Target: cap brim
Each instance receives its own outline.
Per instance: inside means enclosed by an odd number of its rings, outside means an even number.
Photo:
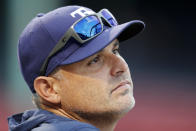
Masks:
[[[126,23],[109,28],[103,31],[100,35],[86,43],[85,43],[86,45],[81,47],[66,59],[59,65],[65,65],[77,62],[82,60],[86,58],[95,54],[104,48],[108,45],[115,39],[117,38],[119,41],[120,42],[124,41],[136,35],[141,32],[144,28],[145,26],[144,22],[138,20],[134,20]]]

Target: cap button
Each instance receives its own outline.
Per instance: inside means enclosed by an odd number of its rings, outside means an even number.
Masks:
[[[37,17],[41,17],[45,14],[44,13],[41,13],[37,14]]]

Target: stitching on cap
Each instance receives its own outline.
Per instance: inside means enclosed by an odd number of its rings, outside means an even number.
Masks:
[[[38,75],[39,77],[40,67],[39,70],[36,72],[32,74],[32,79],[30,81],[30,87],[33,87],[32,89],[34,90],[32,91],[35,91],[34,87],[33,82],[34,84],[34,80]],[[51,36],[51,35],[48,31],[44,25],[41,20],[41,17],[39,20],[40,26],[44,33],[45,31],[49,36],[52,41],[55,42],[55,41]],[[43,63],[42,61],[41,66]],[[48,54],[47,53],[47,55],[48,55]]]
[[[57,42],[53,39],[53,37],[52,36],[44,25],[42,21],[41,22],[41,18],[40,21],[39,21],[41,25],[41,27],[43,30],[44,32],[45,30],[46,34],[47,32],[51,40],[55,43]],[[46,55],[48,56],[50,52]],[[55,44],[52,49],[50,51],[54,48]],[[39,71],[40,73],[40,68]],[[43,62],[42,63],[43,65]],[[48,66],[47,67],[48,69]],[[47,70],[47,69],[46,68],[46,70]]]
[[[66,57],[62,57],[65,55],[63,55],[58,59],[57,59],[53,62],[52,62],[50,67],[52,68],[48,68],[48,75],[53,69],[55,64],[56,67],[59,63],[63,63],[61,62],[68,58],[76,51],[81,47],[79,47],[76,49],[67,56]],[[63,53],[62,52],[62,54],[63,54]]]
[[[50,33],[44,25],[41,20],[40,18],[40,22],[42,26],[40,27],[43,27],[47,33],[48,33],[50,37],[53,41],[54,42],[56,43],[56,41],[55,41]]]

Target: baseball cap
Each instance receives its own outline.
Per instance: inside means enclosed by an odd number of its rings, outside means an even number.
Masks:
[[[40,13],[34,18],[30,21],[21,34],[19,38],[18,51],[18,58],[20,67],[22,74],[32,93],[36,93],[34,89],[34,79],[40,75],[40,70],[43,63],[51,51],[55,46],[68,29],[78,20],[83,17],[90,12],[95,12],[88,8],[80,6],[67,6],[56,9],[45,14],[44,13]],[[81,45],[78,41],[71,37],[67,42],[67,44],[50,59],[45,72],[45,76],[48,76],[53,70],[59,66],[73,63],[78,62],[98,52],[104,48],[109,44],[116,38],[121,42],[126,40],[134,36],[139,33],[143,30],[145,26],[144,22],[137,20],[133,20],[116,26],[104,28],[106,29],[103,32],[94,38],[88,41]]]

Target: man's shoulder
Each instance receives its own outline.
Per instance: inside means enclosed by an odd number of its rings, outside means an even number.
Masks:
[[[75,120],[70,119],[66,117],[60,116],[48,111],[40,109],[37,109],[33,110],[29,110],[19,114],[14,115],[8,118],[9,128],[10,131],[25,131],[29,130],[36,131],[99,131],[99,129],[87,123],[85,123]]]
[[[92,125],[82,122],[76,120],[72,120],[72,119],[66,117],[60,116],[57,115],[52,113],[48,114],[45,111],[44,115],[46,113],[48,117],[48,119],[44,121],[42,122],[44,123],[38,124],[40,125],[32,130],[33,131],[43,131],[41,130],[46,131],[46,130],[49,131],[98,131],[100,130]]]

